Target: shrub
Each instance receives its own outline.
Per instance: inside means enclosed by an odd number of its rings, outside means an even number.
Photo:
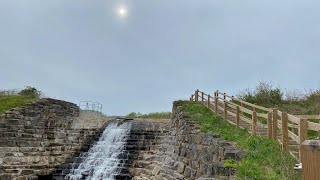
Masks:
[[[283,94],[280,88],[273,88],[273,87],[270,83],[261,81],[252,92],[250,89],[247,89],[239,94],[238,97],[243,100],[251,103],[258,104],[263,104],[269,106],[273,106],[273,105],[281,103],[283,100]]]
[[[27,97],[32,98],[40,98],[41,94],[42,94],[41,91],[38,90],[34,87],[27,86],[27,87],[19,92],[18,95]]]

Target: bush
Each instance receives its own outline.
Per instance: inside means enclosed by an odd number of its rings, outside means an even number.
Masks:
[[[239,94],[238,97],[238,98],[251,103],[256,104],[263,104],[267,106],[273,106],[282,102],[283,100],[283,94],[280,88],[273,88],[273,87],[270,83],[266,82],[259,82],[259,85],[252,91],[249,89],[247,89]]]
[[[273,88],[272,84],[265,82],[260,82],[254,90],[247,89],[238,95],[239,99],[255,104],[269,108],[277,108],[281,111],[287,112],[291,114],[302,115],[315,115],[320,114],[320,90],[311,91],[313,90],[304,91],[295,89],[296,90],[290,90],[286,89],[284,94],[281,89],[277,88]]]
[[[18,95],[27,97],[32,98],[40,98],[41,94],[42,94],[41,91],[38,90],[34,87],[27,86],[27,87],[19,92]]]

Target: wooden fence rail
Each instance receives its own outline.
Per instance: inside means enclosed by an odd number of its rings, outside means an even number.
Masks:
[[[320,140],[320,124],[309,120],[312,119],[320,119],[320,115],[294,115],[283,112],[275,108],[267,108],[250,103],[218,91],[216,91],[211,95],[198,90],[197,89],[193,95],[192,93],[190,100],[193,101],[199,101],[204,105],[225,119],[225,120],[239,128],[247,129],[252,135],[264,136],[279,141],[282,147],[283,151],[288,151],[298,160],[300,160],[301,154],[300,147],[303,142],[308,139],[308,130],[317,131]]]

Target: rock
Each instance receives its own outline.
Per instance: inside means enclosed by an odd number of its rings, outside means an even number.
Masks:
[[[209,164],[207,168],[207,174],[205,174],[209,177],[216,175],[215,174],[215,172],[212,164]]]
[[[183,174],[185,168],[185,164],[181,162],[178,162],[178,165],[177,172]]]
[[[185,169],[184,173],[184,177],[185,176],[189,178],[191,177],[191,169],[188,165]]]
[[[10,174],[6,174],[2,173],[1,175],[0,173],[0,179],[3,180],[12,180],[12,175]]]
[[[161,167],[159,166],[155,166],[153,170],[152,171],[152,175],[158,175],[160,171]]]
[[[235,149],[227,149],[226,151],[225,149],[224,155],[224,159],[231,159],[240,160],[243,156],[243,152],[239,150]]]

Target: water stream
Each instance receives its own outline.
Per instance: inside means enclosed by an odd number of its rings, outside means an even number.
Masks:
[[[71,170],[71,172],[64,179],[71,180],[84,180],[82,179],[91,180],[112,180],[116,179],[116,176],[120,174],[123,167],[122,160],[120,157],[121,154],[124,150],[127,138],[130,132],[131,126],[131,122],[125,122],[119,125],[117,122],[111,122],[106,128],[100,138],[98,142],[92,146],[88,152],[79,156],[84,158],[83,160],[77,168]]]

